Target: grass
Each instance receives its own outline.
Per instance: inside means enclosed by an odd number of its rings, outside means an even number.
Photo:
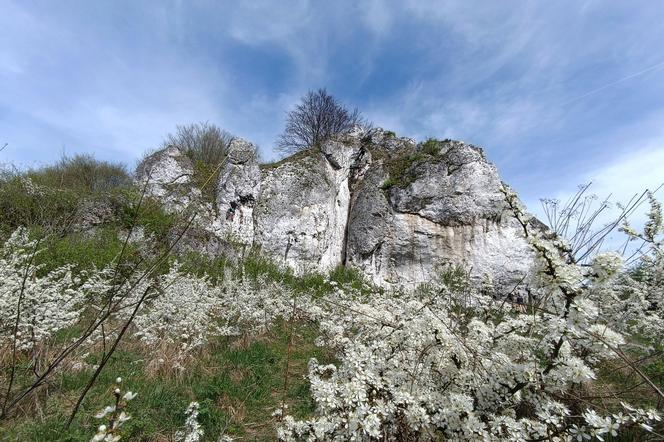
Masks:
[[[651,408],[662,409],[661,401],[652,388],[645,384],[639,376],[621,359],[606,362],[600,366],[597,372],[597,380],[586,387],[584,393],[590,396],[603,396],[603,405],[613,412],[624,411],[619,402],[624,401],[633,406],[647,409]],[[651,342],[639,336],[632,336],[631,339],[638,344],[647,345],[654,345],[653,357],[643,360],[645,353],[633,347],[625,353],[633,361],[641,361],[638,365],[640,369],[653,383],[661,388],[664,384],[664,358],[662,354],[664,350],[664,344]],[[644,438],[644,432],[637,428],[629,431],[621,432],[618,437],[605,439],[609,441],[627,441],[650,440]],[[659,434],[664,434],[664,422],[660,421],[654,431]]]
[[[64,236],[53,235],[46,237],[42,245],[44,250],[36,256],[36,264],[42,265],[41,274],[45,274],[55,269],[70,264],[77,270],[90,269],[94,266],[102,268],[110,264],[119,255],[124,241],[119,237],[117,228],[110,226],[99,229],[94,236],[88,236],[83,233],[74,233]],[[130,243],[125,253],[125,262],[131,262],[138,258],[138,252]]]
[[[388,174],[388,179],[380,186],[384,190],[388,190],[393,187],[405,188],[415,180],[416,176],[413,169],[415,165],[425,161],[430,161],[437,158],[441,149],[441,141],[431,138],[420,144],[414,152],[410,151],[401,152],[391,157],[385,158],[385,167]]]
[[[357,290],[363,294],[368,294],[379,290],[363,277],[358,270],[340,265],[335,268],[326,275],[318,272],[313,272],[300,275],[295,275],[291,269],[282,266],[257,252],[252,252],[239,263],[233,263],[223,256],[212,259],[197,253],[191,253],[179,258],[182,271],[199,276],[208,276],[214,282],[222,280],[226,271],[230,270],[237,276],[242,276],[251,280],[256,281],[261,278],[281,284],[290,289],[295,293],[317,297],[331,292],[333,288],[330,282],[347,285]]]
[[[262,276],[266,277],[270,280],[284,284],[298,294],[306,294],[314,296],[319,296],[331,292],[331,287],[330,282],[335,282],[339,284],[348,284],[358,290],[368,290],[368,283],[360,273],[356,270],[339,265],[327,275],[316,272],[307,273],[303,275],[296,275],[289,269],[278,265],[269,259],[258,254],[251,255],[242,262],[241,269],[245,275],[255,280]]]
[[[54,378],[40,411],[33,409],[2,423],[0,427],[0,440],[58,441],[89,441],[99,423],[91,417],[100,409],[112,402],[110,387],[117,376],[123,377],[123,388],[138,392],[136,399],[130,403],[127,409],[132,418],[123,428],[123,440],[168,440],[185,422],[184,410],[191,401],[198,401],[201,407],[199,420],[206,433],[205,440],[215,441],[225,427],[227,434],[253,440],[274,440],[275,422],[271,415],[284,399],[289,406],[289,412],[298,417],[305,417],[313,412],[313,405],[309,395],[308,382],[305,377],[309,359],[315,357],[322,362],[332,362],[332,355],[313,344],[318,329],[312,324],[297,323],[293,325],[293,345],[289,363],[288,389],[284,390],[284,384],[288,343],[291,331],[290,323],[277,322],[269,332],[252,341],[247,341],[242,338],[216,338],[210,345],[181,376],[151,376],[145,373],[145,356],[137,345],[126,344],[124,349],[116,353],[85,401],[81,411],[70,428],[65,428],[65,423],[73,403],[91,375],[90,371],[64,371]]]
[[[319,150],[312,148],[306,149],[295,153],[280,160],[275,162],[267,163],[260,164],[261,170],[270,170],[275,169],[283,165],[288,163],[297,161],[301,159],[310,157],[314,155]]]
[[[621,399],[628,400],[633,406],[644,407],[655,407],[657,403],[657,397],[648,385],[638,385],[643,381],[622,359],[617,359],[610,364],[606,364],[599,369],[598,376],[597,387],[605,391],[618,391],[630,389]],[[661,356],[664,351],[664,344],[655,342],[653,354],[659,357],[652,357],[643,361],[639,366],[643,373],[655,384],[660,386],[664,386],[664,358]],[[645,355],[645,353],[633,348],[626,354],[632,361],[641,360]]]
[[[44,267],[40,270],[43,274],[65,265],[72,265],[75,270],[85,270],[93,267],[102,268],[114,261],[121,251],[128,231],[132,224],[144,228],[145,232],[153,237],[155,245],[159,247],[166,247],[169,233],[179,220],[177,216],[165,212],[160,204],[150,199],[145,199],[140,208],[136,204],[139,198],[136,188],[125,188],[105,196],[105,204],[111,205],[115,214],[115,219],[97,227],[91,232],[65,231],[53,232],[52,228],[34,222],[30,228],[32,236],[44,238],[40,247],[44,250],[36,257],[36,263]],[[132,243],[128,243],[124,256],[124,261],[129,264],[139,260],[138,250]]]
[[[201,403],[199,420],[206,433],[205,440],[216,441],[222,430],[233,436],[251,440],[274,440],[275,419],[271,416],[283,399],[289,406],[289,412],[298,418],[305,418],[314,412],[307,376],[307,362],[313,357],[324,363],[334,362],[331,351],[313,345],[318,332],[315,324],[300,322],[291,324],[282,320],[277,322],[269,331],[255,338],[213,338],[181,375],[151,372],[149,361],[154,357],[132,339],[124,341],[89,394],[79,414],[69,429],[64,425],[78,396],[93,372],[88,369],[77,371],[67,368],[57,374],[47,388],[26,403],[16,416],[0,424],[0,440],[63,441],[89,441],[99,423],[92,416],[103,407],[112,403],[111,386],[118,375],[124,379],[122,387],[140,393],[127,409],[132,418],[123,428],[123,440],[166,441],[185,423],[184,411],[192,400]],[[297,294],[320,296],[333,290],[329,280],[363,290],[368,287],[357,271],[338,267],[327,276],[317,273],[298,276],[257,253],[252,253],[243,262],[233,264],[223,257],[213,259],[194,253],[179,258],[184,270],[220,280],[228,270],[252,279],[266,278],[284,284]],[[94,235],[76,234],[48,237],[45,251],[38,258],[46,271],[69,263],[81,269],[94,265],[102,268],[118,254],[123,243],[117,236],[119,225],[110,225],[98,229]],[[81,334],[80,325],[61,331],[54,336],[53,345],[62,346]],[[21,363],[19,386],[30,381],[30,359]],[[143,225],[152,219],[155,225],[164,224],[160,214],[147,211],[146,215],[137,214]],[[285,385],[288,344],[292,332],[293,342],[289,361],[287,389]],[[92,352],[85,360],[89,365],[97,363],[101,355]],[[130,258],[138,252],[132,249],[127,253]]]

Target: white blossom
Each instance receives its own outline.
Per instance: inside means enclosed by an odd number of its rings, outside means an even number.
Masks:
[[[185,411],[186,419],[184,429],[177,432],[175,437],[178,442],[198,442],[205,433],[198,422],[199,404],[198,402],[191,402]]]
[[[77,323],[82,311],[84,295],[79,289],[80,281],[74,277],[70,268],[66,266],[52,271],[43,276],[38,275],[42,266],[35,265],[33,256],[42,253],[36,240],[30,240],[26,228],[18,228],[7,240],[0,251],[0,345],[11,342],[14,337],[13,330],[18,316],[19,321],[16,335],[16,342],[18,350],[28,350],[52,337],[56,332]]]

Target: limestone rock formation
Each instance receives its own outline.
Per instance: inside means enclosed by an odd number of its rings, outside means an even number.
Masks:
[[[498,285],[510,284],[528,270],[532,259],[530,249],[520,234],[519,226],[506,210],[499,177],[495,167],[487,161],[481,149],[456,141],[430,143],[428,153],[412,149],[409,158],[389,159],[372,163],[356,190],[357,197],[350,213],[346,264],[359,268],[378,285],[411,287],[429,281],[447,267],[461,265],[477,279],[488,278]],[[403,175],[394,178],[395,169]]]
[[[351,169],[361,151],[359,143],[331,141],[321,146],[322,153],[312,152],[263,170],[259,199],[255,217],[255,243],[263,251],[299,271],[312,270],[329,270],[342,263],[346,237],[346,226],[350,203],[350,190],[349,181]]]
[[[339,265],[354,266],[379,286],[413,288],[434,278],[450,266],[461,265],[477,280],[489,279],[500,285],[509,285],[519,280],[530,267],[532,254],[515,221],[506,210],[498,173],[480,148],[457,141],[430,141],[417,145],[414,141],[380,129],[365,133],[360,131],[325,143],[317,150],[304,151],[273,164],[259,165],[255,146],[241,139],[233,140],[227,160],[220,171],[214,210],[210,209],[199,225],[219,244],[238,246],[245,250],[255,248],[298,272],[329,270]],[[172,211],[200,199],[200,193],[191,182],[193,167],[176,148],[168,148],[155,154],[139,170],[139,179],[147,179],[147,170],[151,170],[150,194],[165,201]]]
[[[257,150],[256,146],[244,140],[237,138],[230,142],[228,159],[220,172],[219,181],[217,189],[217,209],[220,216],[215,224],[218,228],[217,232],[229,240],[243,245],[252,246],[254,239],[254,208],[258,200],[261,187],[261,174],[257,159]]]
[[[145,158],[139,165],[136,172],[136,179],[140,186],[146,185],[148,194],[161,200],[169,210],[174,211],[182,210],[194,201],[200,199],[201,191],[192,184],[192,177],[195,170],[190,159],[176,146],[169,146],[164,149],[160,150]]]

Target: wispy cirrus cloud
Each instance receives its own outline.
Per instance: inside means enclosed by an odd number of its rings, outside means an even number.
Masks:
[[[10,143],[0,160],[30,164],[56,158],[63,148],[68,152],[92,152],[106,159],[138,159],[144,150],[156,147],[176,125],[204,119],[260,144],[265,159],[275,158],[272,146],[282,126],[284,114],[308,88],[325,87],[351,106],[358,106],[377,124],[419,139],[429,136],[458,138],[483,146],[509,182],[529,200],[558,194],[567,184],[583,182],[591,171],[626,162],[625,155],[636,150],[644,158],[658,149],[650,142],[659,136],[664,98],[664,70],[657,67],[663,60],[660,48],[664,30],[659,24],[664,8],[656,2],[610,3],[590,1],[523,2],[516,6],[502,2],[434,1],[424,0],[321,3],[303,0],[246,3],[162,1],[97,3],[77,1],[63,3],[0,1],[0,141]]]

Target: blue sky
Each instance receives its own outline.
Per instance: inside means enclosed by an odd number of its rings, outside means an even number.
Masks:
[[[325,87],[349,106],[357,106],[374,124],[420,140],[431,137],[460,139],[484,147],[505,181],[511,184],[534,210],[539,197],[565,197],[579,184],[593,179],[595,192],[625,200],[635,191],[664,183],[664,25],[664,4],[656,1],[433,1],[423,0],[347,2],[279,1],[232,2],[214,1],[0,1],[0,144],[9,143],[0,154],[0,162],[29,166],[50,162],[64,153],[90,152],[104,159],[134,163],[144,151],[154,148],[179,124],[206,120],[258,144],[265,159],[276,158],[271,148],[282,127],[285,112],[310,88]]]

